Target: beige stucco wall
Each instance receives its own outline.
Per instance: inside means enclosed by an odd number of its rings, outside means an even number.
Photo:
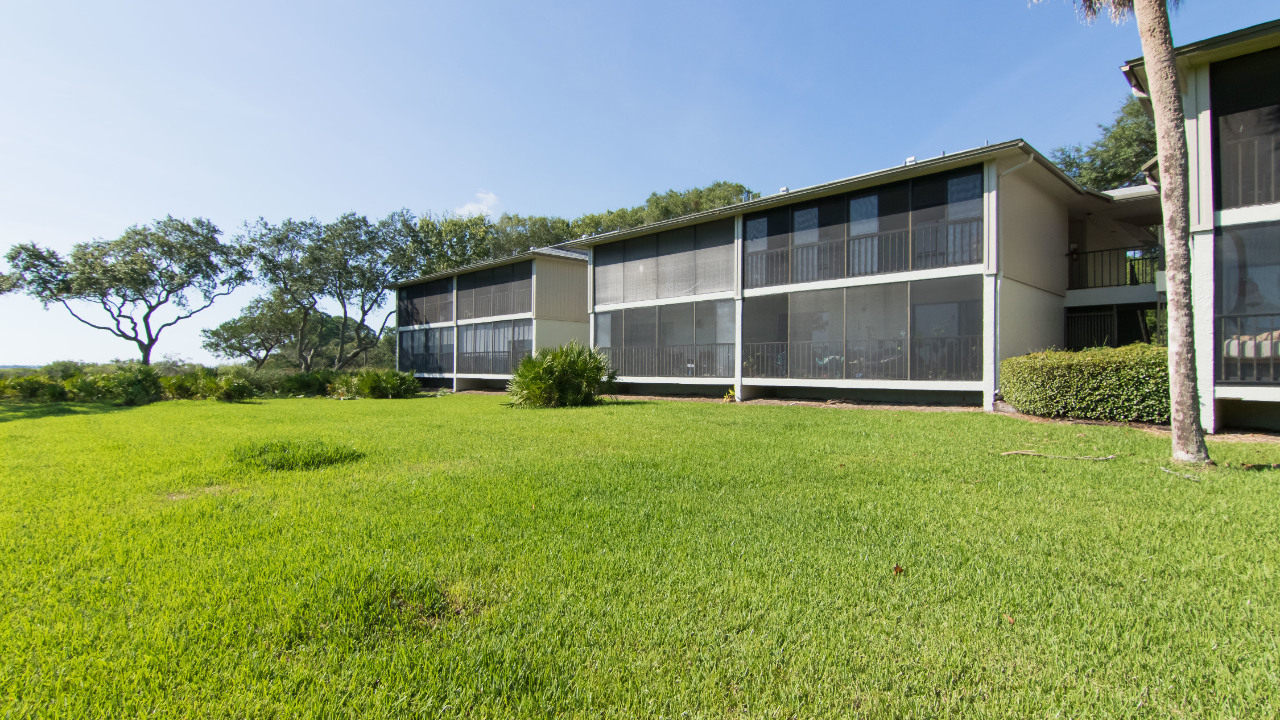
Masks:
[[[998,186],[1000,269],[1005,277],[1048,292],[1064,295],[1067,287],[1068,211],[1064,203],[1052,197],[1031,180],[1033,174],[1046,172],[1035,165],[1023,168],[1001,178]]]
[[[584,321],[578,322],[537,318],[533,322],[534,344],[535,349],[552,348],[566,344],[573,340],[584,346],[588,346],[588,324]]]
[[[1064,320],[1063,297],[1019,282],[1006,276],[1001,279],[999,290],[999,359],[1003,359],[1056,347],[1061,349],[1064,339]]]
[[[534,317],[541,318],[586,323],[588,314],[587,285],[587,263],[540,256],[535,259],[534,270],[535,278]]]

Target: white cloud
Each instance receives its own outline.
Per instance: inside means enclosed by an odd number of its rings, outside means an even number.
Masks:
[[[485,190],[481,190],[475,193],[476,201],[466,203],[453,211],[458,215],[465,216],[482,215],[491,217],[499,213],[500,202],[496,194]]]

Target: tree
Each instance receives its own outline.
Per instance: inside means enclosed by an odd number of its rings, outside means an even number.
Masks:
[[[288,219],[278,225],[273,225],[262,219],[245,229],[244,242],[253,248],[253,260],[260,280],[267,288],[286,316],[293,320],[292,336],[294,341],[290,348],[300,369],[305,372],[310,371],[321,333],[310,331],[324,290],[326,268],[321,248],[323,226],[314,219],[299,221]]]
[[[335,371],[344,368],[363,353],[377,346],[395,310],[387,312],[376,331],[371,331],[370,323],[372,316],[384,306],[390,286],[410,274],[406,263],[402,258],[401,249],[414,241],[416,220],[407,210],[399,210],[374,225],[364,216],[349,213],[324,226],[322,252],[324,296],[336,302],[342,312],[338,352],[334,362]]]
[[[1162,210],[1164,216],[1171,416],[1172,457],[1181,462],[1210,463],[1200,421],[1199,396],[1195,361],[1190,270],[1188,156],[1183,108],[1166,0],[1076,0],[1088,18],[1093,18],[1104,8],[1109,9],[1113,20],[1119,21],[1131,13],[1135,16],[1143,53],[1155,126]]]
[[[292,310],[276,296],[252,300],[237,318],[225,322],[215,328],[203,330],[203,347],[214,355],[230,359],[242,358],[252,361],[257,372],[275,351],[294,338],[299,323],[296,317],[296,310]]]
[[[149,366],[153,349],[166,329],[210,307],[214,301],[251,280],[248,250],[239,244],[225,244],[219,241],[220,230],[207,219],[180,220],[170,216],[147,225],[129,227],[118,239],[75,244],[68,258],[30,242],[12,247],[5,256],[13,269],[3,283],[8,289],[23,291],[46,306],[60,303],[77,321],[136,344],[143,364]],[[92,317],[83,305],[100,317]]]
[[[1078,144],[1056,148],[1051,154],[1051,158],[1069,176],[1082,186],[1090,190],[1101,191],[1144,184],[1142,168],[1157,154],[1155,124],[1137,98],[1131,95],[1122,104],[1110,125],[1097,125],[1102,135],[1086,148]]]

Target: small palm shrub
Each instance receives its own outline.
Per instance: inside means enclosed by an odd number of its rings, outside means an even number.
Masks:
[[[164,389],[158,372],[152,367],[138,364],[119,367],[116,372],[103,376],[103,380],[107,387],[108,399],[126,406],[134,406],[147,404],[163,399]]]
[[[27,400],[39,400],[49,402],[59,402],[68,400],[68,392],[61,382],[49,378],[43,375],[26,375],[0,379],[0,397]]]
[[[528,408],[543,407],[566,407],[595,404],[600,396],[613,393],[617,375],[604,354],[572,341],[568,345],[552,348],[543,348],[522,360],[508,384],[508,391],[512,406]]]
[[[348,373],[336,376],[329,386],[329,395],[338,398],[367,398],[390,399],[408,398],[416,395],[421,389],[419,382],[411,374],[392,370],[381,371],[373,370],[365,370],[355,373]]]
[[[64,385],[72,401],[87,403],[98,403],[110,401],[110,389],[104,379],[104,375],[93,373],[76,375],[66,380]]]
[[[308,372],[291,373],[280,379],[277,390],[278,394],[291,396],[304,395],[325,395],[328,391],[329,385],[335,381],[338,374],[330,370],[322,369]]]
[[[391,370],[380,371],[372,370],[363,370],[356,377],[356,387],[359,394],[364,397],[372,398],[399,399],[413,397],[420,391],[421,387],[418,381],[412,374]]]
[[[202,397],[204,386],[210,377],[207,373],[200,371],[181,373],[183,374],[162,377],[161,382],[167,397],[171,399],[181,400],[198,399]]]

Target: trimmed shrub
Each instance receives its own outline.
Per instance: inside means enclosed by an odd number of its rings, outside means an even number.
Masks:
[[[1020,412],[1047,417],[1062,417],[1114,421],[1132,421],[1168,424],[1170,415],[1167,348],[1139,343],[1120,348],[1096,348],[1077,352],[1049,351],[1005,359],[1001,365],[1001,392],[1005,400]]]
[[[544,348],[522,360],[508,384],[508,391],[513,407],[568,407],[594,404],[602,394],[613,394],[617,373],[609,365],[608,357],[573,341],[567,345],[554,348]]]

